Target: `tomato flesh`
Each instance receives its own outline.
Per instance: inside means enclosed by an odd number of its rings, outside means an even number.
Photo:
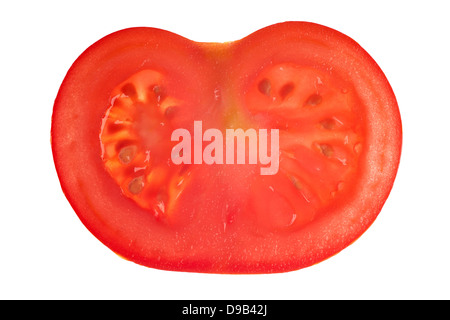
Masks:
[[[149,28],[126,29],[105,37],[82,54],[72,67],[62,85],[55,103],[52,126],[52,144],[56,168],[66,195],[82,221],[94,235],[122,257],[149,267],[172,270],[219,273],[265,273],[289,271],[306,267],[330,257],[350,244],[368,228],[380,211],[391,189],[399,162],[401,147],[401,123],[395,96],[379,67],[354,41],[332,29],[310,23],[290,22],[267,27],[241,40],[227,43],[197,43],[162,30]]]

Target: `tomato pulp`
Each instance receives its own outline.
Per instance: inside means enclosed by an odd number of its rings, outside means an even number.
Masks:
[[[130,28],[110,34],[89,47],[75,62],[66,75],[55,100],[51,131],[53,156],[63,191],[82,222],[96,237],[117,254],[136,263],[157,269],[214,273],[269,273],[290,271],[310,266],[336,254],[357,239],[375,220],[390,193],[400,160],[402,137],[400,114],[394,94],[385,76],[377,64],[354,40],[328,27],[306,22],[285,22],[266,27],[240,40],[224,43],[198,43],[164,30],[152,28]]]

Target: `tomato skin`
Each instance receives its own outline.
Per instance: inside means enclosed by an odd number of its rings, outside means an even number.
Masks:
[[[145,266],[167,270],[218,273],[265,273],[284,272],[307,267],[324,260],[344,249],[362,235],[378,216],[392,188],[400,159],[402,140],[401,119],[394,93],[382,71],[373,59],[352,39],[334,30],[315,24],[303,22],[286,22],[264,28],[240,40],[224,44],[197,43],[166,31],[152,28],[133,28],[116,32],[100,40],[85,51],[75,62],[64,79],[55,101],[51,131],[53,156],[63,191],[82,222],[102,243],[124,258]],[[251,214],[244,214],[247,203],[239,199],[240,195],[251,194],[250,186],[236,181],[251,181],[253,172],[238,166],[229,166],[217,173],[217,167],[197,167],[179,201],[187,206],[180,205],[173,219],[168,222],[152,215],[129,198],[125,197],[105,168],[100,155],[99,129],[113,90],[132,75],[147,68],[158,70],[171,76],[168,82],[173,94],[187,100],[192,108],[192,120],[205,119],[210,127],[226,128],[227,121],[215,121],[217,115],[228,114],[234,120],[235,110],[226,108],[232,105],[246,106],[246,95],[261,70],[274,64],[292,62],[314,68],[328,75],[353,92],[358,105],[358,117],[365,125],[358,132],[364,139],[364,147],[359,156],[352,184],[341,197],[329,203],[320,215],[310,221],[280,230],[268,230],[256,222]],[[287,180],[276,175],[276,181],[281,185]],[[265,206],[260,206],[256,196],[257,210],[264,211]],[[220,192],[222,196],[220,201],[214,192]],[[270,191],[263,189],[262,194],[270,195]],[[279,199],[276,205],[286,205]]]

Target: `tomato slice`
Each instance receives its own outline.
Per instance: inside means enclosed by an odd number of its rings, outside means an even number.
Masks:
[[[85,51],[72,66],[62,84],[55,102],[52,124],[52,147],[56,167],[64,193],[85,226],[110,249],[126,259],[149,267],[170,270],[217,273],[268,273],[289,271],[311,266],[339,252],[358,238],[375,220],[391,190],[400,160],[402,138],[401,121],[395,96],[386,78],[376,63],[355,41],[336,31],[316,24],[303,22],[286,22],[264,28],[238,41],[223,43],[198,43],[163,30],[151,28],[135,28],[119,31],[100,40]]]

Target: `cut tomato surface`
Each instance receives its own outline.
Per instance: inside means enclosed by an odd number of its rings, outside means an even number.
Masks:
[[[182,271],[216,273],[268,273],[292,271],[316,264],[341,251],[364,233],[378,216],[392,188],[400,159],[402,140],[401,120],[394,93],[379,66],[355,41],[333,29],[307,22],[285,22],[264,28],[240,40],[224,43],[199,43],[161,29],[134,28],[118,31],[96,42],[77,59],[66,75],[55,100],[51,132],[54,161],[64,193],[84,225],[111,250],[128,260],[153,268]]]

